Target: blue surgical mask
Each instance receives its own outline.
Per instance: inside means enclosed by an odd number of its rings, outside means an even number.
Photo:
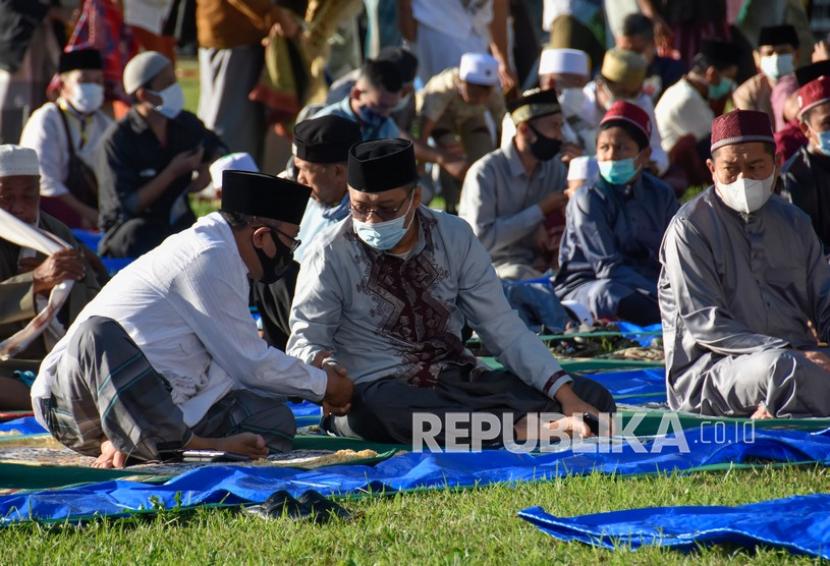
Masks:
[[[602,178],[609,183],[619,185],[623,185],[629,182],[638,172],[639,168],[635,163],[635,158],[627,158],[625,159],[610,161],[598,161],[599,170]]]
[[[761,57],[760,66],[763,73],[768,77],[776,81],[781,77],[794,72],[793,54],[773,54],[767,56]]]
[[[817,149],[824,155],[830,156],[830,130],[817,133],[818,141],[818,145]]]
[[[358,109],[358,114],[361,121],[368,126],[375,128],[380,127],[386,119],[386,117],[367,106],[363,106]]]
[[[720,100],[732,92],[735,86],[735,82],[733,79],[726,77],[722,77],[719,83],[714,85],[710,84],[708,87],[708,96],[709,100]]]
[[[405,235],[409,228],[406,224],[406,218],[411,208],[412,200],[410,200],[406,212],[401,216],[388,221],[377,223],[370,223],[357,220],[353,218],[352,222],[355,232],[361,240],[374,249],[381,251],[386,251],[395,247]]]

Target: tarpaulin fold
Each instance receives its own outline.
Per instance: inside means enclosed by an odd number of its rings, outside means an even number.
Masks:
[[[519,516],[554,538],[564,541],[574,541],[611,550],[622,548],[638,549],[643,546],[664,546],[686,551],[693,550],[696,546],[726,543],[751,548],[760,545],[781,547],[795,553],[830,559],[830,494],[813,494],[766,501],[733,507],[721,506],[687,506],[642,508],[570,517],[558,517],[546,513],[542,507],[532,507],[519,512]]]
[[[344,465],[309,471],[266,467],[210,466],[187,472],[159,485],[120,480],[84,485],[60,490],[20,493],[0,497],[0,524],[31,520],[59,520],[122,515],[151,506],[151,500],[170,509],[180,504],[185,507],[222,502],[232,504],[263,502],[273,492],[283,489],[296,496],[311,488],[324,495],[364,493],[368,490],[402,491],[428,489],[460,488],[506,482],[527,482],[595,472],[606,474],[629,475],[692,470],[722,464],[766,461],[796,463],[811,462],[830,465],[830,431],[819,434],[797,431],[755,431],[751,437],[739,428],[707,426],[689,431],[686,436],[687,452],[676,441],[676,437],[645,443],[643,452],[634,444],[620,444],[617,452],[606,453],[580,452],[573,449],[536,455],[516,453],[505,450],[489,450],[483,453],[407,453],[399,454],[374,466]]]

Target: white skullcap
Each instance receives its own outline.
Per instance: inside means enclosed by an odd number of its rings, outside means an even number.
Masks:
[[[498,63],[491,55],[479,53],[465,53],[461,58],[459,69],[459,76],[461,80],[473,84],[485,86],[494,86],[499,83],[498,70]]]
[[[539,66],[538,74],[574,74],[586,77],[590,75],[590,66],[588,54],[583,51],[577,49],[567,48],[547,48],[542,51]]]
[[[21,176],[40,176],[38,155],[34,149],[10,144],[0,145],[0,177]]]
[[[143,87],[153,80],[166,66],[171,65],[171,61],[166,57],[160,53],[153,51],[145,51],[132,58],[126,65],[123,72],[123,84],[125,92],[129,95],[134,94],[139,88]]]
[[[227,170],[237,170],[251,172],[259,172],[257,165],[250,154],[243,152],[239,152],[226,155],[216,160],[210,165],[209,170],[214,188],[218,189],[222,189],[222,173]]]
[[[592,157],[588,156],[580,156],[571,159],[568,166],[567,181],[577,181],[584,180],[592,184],[597,178],[599,173],[597,161]]]

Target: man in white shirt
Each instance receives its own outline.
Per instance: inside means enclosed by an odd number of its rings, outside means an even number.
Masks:
[[[709,156],[709,140],[711,124],[715,116],[713,105],[723,106],[725,100],[730,97],[734,89],[738,58],[736,49],[732,44],[719,41],[703,41],[700,52],[695,57],[688,73],[664,92],[655,109],[656,124],[662,138],[662,147],[669,156],[670,162],[683,168],[688,184],[711,184],[711,175],[704,162]]]
[[[275,282],[290,264],[299,222],[310,194],[306,186],[260,173],[225,171],[223,181],[222,211],[207,215],[190,228],[172,236],[119,273],[83,311],[43,363],[31,391],[36,418],[62,443],[81,453],[97,456],[96,467],[123,467],[130,456],[143,460],[158,459],[163,452],[185,449],[215,449],[256,457],[289,449],[296,429],[292,413],[282,402],[288,395],[323,403],[328,413],[346,413],[352,394],[351,381],[332,366],[317,369],[288,356],[261,341],[248,310],[249,280]]]
[[[510,61],[507,30],[509,3],[504,0],[449,0],[442,2],[427,0],[400,0],[398,18],[402,35],[411,46],[419,61],[418,76],[425,85],[433,75],[456,65],[464,53],[485,53],[489,50],[498,61],[500,81],[505,91],[510,89],[518,82]]]
[[[99,51],[94,49],[82,49],[60,54],[59,74],[61,83],[59,99],[44,104],[31,115],[22,132],[20,144],[37,152],[40,164],[41,208],[71,228],[96,228],[98,223],[97,169],[101,166],[103,154],[102,141],[113,122],[101,109],[104,98],[102,59]]]

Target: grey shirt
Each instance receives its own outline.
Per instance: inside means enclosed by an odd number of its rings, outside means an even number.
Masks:
[[[744,215],[727,208],[711,187],[681,208],[667,229],[660,255],[662,266],[658,289],[663,325],[669,403],[673,408],[684,405],[683,401],[699,396],[704,374],[725,357],[751,354],[770,349],[816,347],[816,342],[808,328],[808,321],[812,321],[821,341],[830,340],[830,270],[808,216],[776,195],[756,213]]]
[[[490,254],[494,265],[509,264],[521,264],[532,265],[536,255],[534,233],[545,218],[538,204],[543,198],[554,192],[562,192],[566,187],[566,169],[557,156],[545,162],[540,162],[535,171],[528,177],[514,143],[505,148],[501,148],[491,152],[473,164],[467,173],[463,186],[458,214],[473,227],[473,231]]]
[[[292,334],[285,349],[289,354],[310,363],[320,351],[330,351],[356,383],[371,382],[382,378],[395,377],[420,386],[433,385],[447,366],[476,364],[476,360],[462,342],[461,333],[465,320],[477,331],[488,350],[507,368],[527,383],[552,397],[561,385],[571,380],[566,375],[548,383],[562,369],[548,350],[510,307],[487,254],[466,223],[455,217],[422,207],[416,212],[419,219],[419,238],[413,250],[404,258],[376,251],[365,244],[354,234],[350,216],[323,235],[306,253],[298,278],[290,320]]]

